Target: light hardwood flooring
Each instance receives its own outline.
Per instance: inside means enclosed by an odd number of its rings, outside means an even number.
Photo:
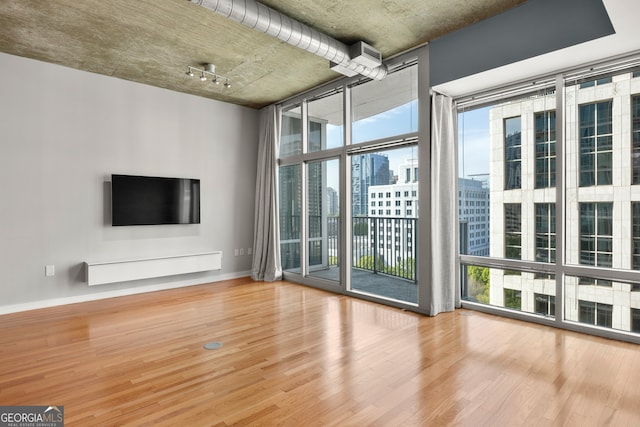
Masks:
[[[430,317],[285,282],[256,283],[244,278],[230,281],[0,316],[0,405],[64,405],[66,426],[223,426],[227,425],[360,426],[465,425],[469,426],[640,425],[640,346],[613,341],[465,310]],[[203,344],[218,340],[224,345],[218,350],[204,350]]]

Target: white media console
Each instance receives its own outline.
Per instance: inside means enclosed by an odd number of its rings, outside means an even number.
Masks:
[[[204,253],[165,257],[105,262],[86,262],[87,281],[89,286],[121,282],[192,273],[214,270],[220,270],[222,266],[222,251]]]

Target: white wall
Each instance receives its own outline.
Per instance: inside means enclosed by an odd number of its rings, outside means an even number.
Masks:
[[[249,274],[251,256],[234,257],[234,249],[252,247],[255,175],[257,154],[257,111],[251,109],[0,53],[0,312],[5,312],[159,288],[206,282]],[[111,227],[109,213],[109,181],[111,173],[197,178],[201,180],[201,225]],[[223,271],[87,287],[83,263],[195,253],[223,250]],[[44,269],[47,264],[55,265],[57,275],[45,278]]]

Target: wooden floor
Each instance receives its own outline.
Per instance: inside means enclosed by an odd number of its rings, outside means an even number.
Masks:
[[[289,283],[252,283],[248,278],[219,283],[0,316],[0,405],[64,405],[66,426],[221,426],[230,425],[357,426],[466,425],[470,426],[563,425],[640,425],[640,346],[612,341],[465,310],[429,317]],[[204,343],[220,340],[224,346],[216,351],[203,349]]]

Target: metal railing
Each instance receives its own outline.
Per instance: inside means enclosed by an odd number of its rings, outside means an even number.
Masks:
[[[389,217],[354,217],[352,221],[353,241],[352,247],[353,261],[353,266],[360,269],[416,281],[417,220],[416,218]]]
[[[354,268],[370,271],[376,274],[384,274],[405,279],[416,282],[417,218],[387,217],[373,217],[359,216],[352,218],[352,264]],[[341,233],[340,226],[340,217],[325,217],[326,226],[319,226],[323,218],[313,217],[308,220],[316,225],[314,235],[309,237],[309,266],[338,266],[340,258],[339,254]],[[281,250],[283,257],[283,268],[299,268],[299,248],[299,239],[281,240]],[[299,216],[289,218],[289,223],[295,227],[299,226]]]

